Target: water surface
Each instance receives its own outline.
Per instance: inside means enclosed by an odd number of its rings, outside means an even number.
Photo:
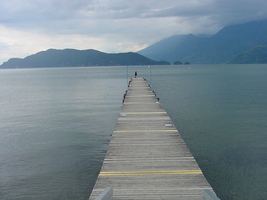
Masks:
[[[127,82],[126,67],[90,67],[86,68],[17,69],[8,70],[0,70],[0,199],[7,200],[56,199],[88,199],[103,160],[110,139],[110,135],[115,128]],[[128,76],[132,77],[136,71],[150,82],[161,103],[167,111],[195,157],[209,182],[221,199],[247,200],[252,199],[258,200],[267,198],[267,156],[267,65],[193,65],[189,66],[176,66],[128,67]]]
[[[221,199],[267,199],[267,156],[267,77],[267,65],[208,65],[206,66],[200,66],[180,67],[176,69],[171,68],[163,71],[159,69],[153,80],[154,89],[161,100],[160,101],[167,111],[195,157],[208,180]]]

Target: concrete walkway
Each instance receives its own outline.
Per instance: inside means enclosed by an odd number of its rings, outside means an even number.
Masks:
[[[155,200],[159,199],[174,200],[187,200],[202,199],[202,193],[204,189],[212,190],[195,160],[166,112],[160,104],[154,94],[150,89],[146,81],[142,78],[133,78],[130,84],[116,128],[112,136],[107,154],[104,160],[102,168],[89,200],[95,199],[106,187],[113,187],[114,196],[114,200],[138,199]]]

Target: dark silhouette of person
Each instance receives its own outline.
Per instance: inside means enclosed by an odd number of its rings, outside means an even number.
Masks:
[[[137,71],[135,71],[135,79],[137,76]]]

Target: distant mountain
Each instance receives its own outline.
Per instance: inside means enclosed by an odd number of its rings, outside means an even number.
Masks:
[[[128,53],[124,53],[110,54],[98,51],[92,49],[84,50],[66,49],[62,50],[51,49],[39,52],[33,55],[28,56],[23,59],[19,58],[12,58],[0,65],[0,68],[31,68],[54,67],[66,67],[89,66],[105,66],[128,65],[152,65],[169,64],[168,62],[160,61],[155,61],[137,53],[130,52]]]
[[[157,43],[150,46],[138,52],[143,55],[155,60],[166,60],[170,62],[179,61],[184,62],[188,61],[191,63],[200,63],[198,64],[207,63],[227,63],[239,54],[250,49],[255,46],[265,44],[267,41],[267,20],[260,21],[256,21],[242,24],[227,26],[222,29],[214,35],[209,37],[202,37],[196,36],[192,34],[186,35],[175,36],[162,40]],[[168,45],[165,44],[172,44]]]
[[[248,50],[240,54],[232,59],[229,63],[236,64],[240,64],[253,63],[258,64],[267,63],[267,45],[262,45],[260,46],[256,46],[251,49]]]
[[[146,56],[147,57],[157,60],[161,60],[161,58],[168,58],[168,55],[170,51],[174,51],[176,47],[180,43],[185,39],[187,35],[176,35],[162,40],[138,52],[139,53]],[[165,50],[168,49],[168,51],[167,52],[163,51]]]

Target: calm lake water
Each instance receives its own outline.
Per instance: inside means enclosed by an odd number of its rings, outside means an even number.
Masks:
[[[0,199],[7,200],[60,199],[76,200],[81,199],[88,199],[99,171],[109,143],[110,135],[115,128],[126,87],[126,67],[89,67],[87,68],[13,69],[0,70]],[[221,199],[246,200],[250,199],[257,200],[267,199],[267,77],[267,65],[193,65],[189,66],[172,66],[128,67],[129,78],[134,75],[134,71],[138,71],[138,76],[146,77],[150,81],[161,103],[167,111],[195,157],[209,182]],[[150,69],[153,74],[150,80]]]

